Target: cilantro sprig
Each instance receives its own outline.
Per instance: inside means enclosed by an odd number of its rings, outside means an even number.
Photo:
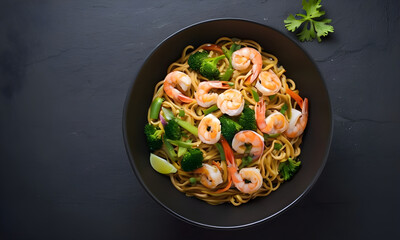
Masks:
[[[294,15],[290,14],[287,19],[284,20],[285,26],[289,31],[294,32],[303,25],[302,29],[297,35],[300,41],[311,41],[316,37],[320,43],[321,41],[321,37],[327,36],[329,32],[334,32],[333,26],[329,25],[332,19],[325,19],[319,20],[324,14],[325,16],[325,11],[320,11],[321,5],[321,0],[302,0],[303,9],[307,14],[298,14]],[[298,19],[294,16],[300,17],[302,18]]]

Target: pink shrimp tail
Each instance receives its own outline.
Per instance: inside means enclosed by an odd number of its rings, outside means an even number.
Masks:
[[[179,100],[185,103],[190,103],[195,100],[191,98],[184,95],[179,94],[178,97]]]
[[[265,104],[263,100],[261,99],[257,104],[256,102],[255,111],[255,116],[257,125],[260,130],[263,130],[265,127]]]
[[[306,98],[304,98],[302,108],[302,113],[306,115],[308,115],[308,99]]]
[[[247,78],[247,79],[246,83],[249,84],[253,83],[258,77],[261,71],[263,65],[254,64],[252,68],[252,73],[251,77]],[[262,64],[262,59],[261,55],[256,55],[255,58],[256,58],[255,62],[260,62]]]

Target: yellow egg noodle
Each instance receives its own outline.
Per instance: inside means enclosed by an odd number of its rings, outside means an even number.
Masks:
[[[240,50],[245,49],[260,53],[262,61],[261,70],[257,79],[249,85],[249,78],[254,75],[255,60],[250,59],[251,64],[244,69],[234,68],[229,88],[238,90],[242,94],[244,101],[249,108],[257,111],[257,101],[254,92],[258,94],[260,101],[265,104],[264,118],[276,112],[282,112],[285,120],[289,124],[286,131],[267,135],[265,131],[259,130],[264,120],[257,119],[258,128],[255,132],[264,137],[261,154],[252,161],[246,168],[251,169],[256,169],[262,177],[260,184],[254,192],[244,192],[236,184],[235,177],[229,168],[230,163],[226,160],[221,162],[221,156],[215,144],[204,143],[200,138],[188,132],[182,136],[182,141],[191,140],[192,144],[202,152],[204,157],[203,164],[216,167],[222,178],[222,183],[210,188],[199,182],[193,183],[190,178],[200,178],[201,172],[197,171],[182,171],[181,160],[172,161],[164,148],[154,151],[155,154],[167,160],[177,168],[177,172],[169,174],[172,184],[180,191],[189,196],[193,196],[213,205],[229,202],[236,207],[257,197],[263,197],[278,189],[284,180],[279,171],[279,165],[290,159],[296,159],[301,153],[300,146],[308,114],[303,111],[299,118],[305,120],[304,126],[296,122],[290,125],[291,111],[296,109],[302,109],[298,100],[293,97],[299,93],[293,80],[286,78],[284,67],[278,64],[278,60],[275,56],[265,52],[257,42],[250,40],[240,40],[235,38],[221,37],[213,45],[229,50],[234,43],[241,46]],[[196,48],[190,45],[183,49],[180,59],[170,65],[167,70],[167,74],[172,72],[179,71],[190,77],[190,88],[185,91],[178,86],[175,87],[186,96],[194,100],[187,103],[175,99],[164,90],[164,80],[157,83],[154,89],[153,100],[157,98],[163,98],[162,107],[170,110],[175,116],[197,127],[205,116],[203,112],[208,108],[199,105],[195,95],[201,82],[209,82],[209,80],[189,67],[188,60],[191,54],[208,49],[209,44],[204,44]],[[264,73],[275,75],[279,78],[279,87],[275,94],[267,94],[255,86]],[[230,63],[229,59],[225,58],[218,62],[218,69],[223,75]],[[150,118],[150,107],[148,113],[148,123],[164,130],[162,120]],[[243,155],[233,150],[234,156],[234,161],[237,167],[241,164]],[[210,58],[224,55],[223,53],[212,49],[208,51]],[[211,114],[218,118],[225,114],[219,108]],[[299,127],[303,127],[298,134],[293,136],[288,134],[290,127],[292,131],[298,131]],[[227,88],[213,89],[212,93],[222,94]],[[251,55],[237,56],[237,64],[248,59],[242,59]],[[251,184],[251,180],[242,180],[241,186]],[[184,116],[178,114],[184,110]],[[179,148],[174,146],[176,152]],[[285,110],[281,111],[284,106]]]

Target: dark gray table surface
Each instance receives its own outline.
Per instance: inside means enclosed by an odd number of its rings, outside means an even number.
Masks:
[[[301,0],[239,1],[127,1],[120,0],[86,1],[15,1],[1,1],[0,10],[0,239],[179,239],[184,237],[188,239],[220,238],[225,239],[351,239],[400,238],[400,189],[399,185],[400,159],[400,110],[398,105],[400,101],[400,1],[323,1],[323,6],[336,31],[321,42],[299,43],[316,62],[326,82],[330,94],[334,116],[334,136],[327,164],[316,185],[298,204],[273,220],[247,229],[236,231],[217,231],[200,228],[181,221],[168,213],[147,194],[134,175],[126,155],[122,134],[122,109],[127,91],[145,58],[158,43],[181,28],[206,19],[228,17],[244,18],[274,27],[296,41],[295,35],[285,30],[283,20],[290,14],[301,10]]]

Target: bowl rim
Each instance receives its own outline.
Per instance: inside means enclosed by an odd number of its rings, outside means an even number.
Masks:
[[[249,19],[227,17],[229,18],[213,18],[200,21],[186,26],[174,32],[165,38],[152,49],[138,69],[133,79],[129,84],[124,102],[123,111],[122,127],[125,149],[127,153],[129,162],[137,178],[142,186],[151,197],[154,200],[172,215],[183,221],[195,226],[198,226],[209,229],[225,230],[240,229],[251,227],[268,221],[280,215],[299,202],[311,189],[313,187],[323,171],[327,162],[333,137],[333,132],[334,126],[332,105],[330,95],[324,79],[318,66],[308,52],[290,37],[279,30],[275,28]],[[330,120],[329,138],[328,138],[326,151],[320,167],[307,187],[299,196],[286,206],[273,214],[259,220],[245,224],[230,226],[220,226],[202,223],[189,219],[177,213],[168,207],[155,197],[147,187],[144,182],[134,164],[133,156],[128,145],[127,123],[126,119],[127,115],[129,100],[131,96],[136,80],[142,69],[147,63],[151,57],[164,43],[178,34],[196,26],[212,22],[218,22],[220,21],[239,21],[262,26],[263,27],[267,27],[289,39],[294,44],[307,56],[317,71],[322,81],[322,84],[326,91],[329,110]]]

